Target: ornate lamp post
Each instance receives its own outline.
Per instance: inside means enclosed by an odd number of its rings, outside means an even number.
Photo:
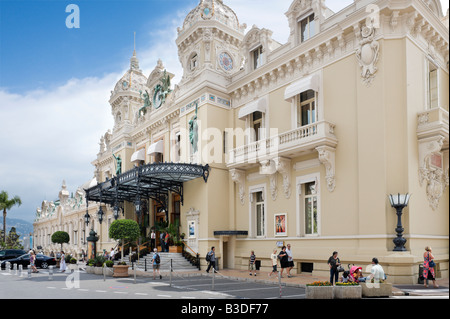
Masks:
[[[403,233],[404,229],[402,226],[401,218],[402,214],[402,210],[407,206],[411,195],[407,193],[406,195],[401,194],[393,195],[389,195],[389,198],[391,206],[396,209],[397,217],[398,217],[397,222],[397,227],[394,229],[397,233],[397,237],[393,241],[395,245],[393,251],[406,251],[405,244],[407,240],[403,237]]]
[[[98,219],[99,223],[101,224],[103,220],[103,217],[104,213],[102,209],[101,202],[100,203],[100,204],[98,212],[97,211]]]

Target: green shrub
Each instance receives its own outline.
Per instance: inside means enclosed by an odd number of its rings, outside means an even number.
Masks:
[[[112,260],[106,260],[105,263],[106,267],[113,267],[114,263]]]

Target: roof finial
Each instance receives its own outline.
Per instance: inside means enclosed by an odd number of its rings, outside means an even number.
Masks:
[[[134,45],[133,56],[136,56],[136,54],[135,47],[136,49],[135,42],[135,38],[136,32],[134,32]]]

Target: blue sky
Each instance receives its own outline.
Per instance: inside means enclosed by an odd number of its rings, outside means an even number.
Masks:
[[[13,208],[7,216],[33,221],[36,210],[43,200],[56,200],[64,179],[71,193],[94,176],[94,168],[91,163],[96,157],[100,137],[113,126],[110,106],[108,102],[111,90],[129,66],[129,60],[133,51],[133,32],[136,32],[136,51],[144,74],[148,76],[160,57],[168,70],[176,75],[172,83],[177,83],[182,72],[175,43],[177,28],[181,26],[186,15],[198,4],[199,0],[31,0],[0,0],[0,190],[7,190],[11,196],[19,195],[23,202],[22,206]],[[272,30],[274,39],[282,43],[286,42],[289,32],[287,19],[284,14],[293,0],[227,0],[223,1],[237,13],[240,23],[247,23],[248,29],[255,25]],[[70,29],[66,27],[66,6],[72,3],[77,4],[80,10],[80,29]],[[353,0],[329,0],[325,3],[336,12],[353,2]]]

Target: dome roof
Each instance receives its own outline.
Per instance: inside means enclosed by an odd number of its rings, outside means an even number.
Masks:
[[[147,78],[142,72],[139,68],[139,62],[134,51],[132,56],[130,60],[130,67],[116,84],[113,92],[112,90],[112,95],[123,92],[130,92],[130,91],[138,93],[145,90],[145,85],[147,82]]]
[[[224,0],[200,0],[199,5],[190,12],[186,17],[183,23],[183,26],[179,33],[188,29],[198,21],[209,20],[215,20],[235,30],[242,32],[242,29],[239,23],[239,21],[234,11],[222,2]]]

